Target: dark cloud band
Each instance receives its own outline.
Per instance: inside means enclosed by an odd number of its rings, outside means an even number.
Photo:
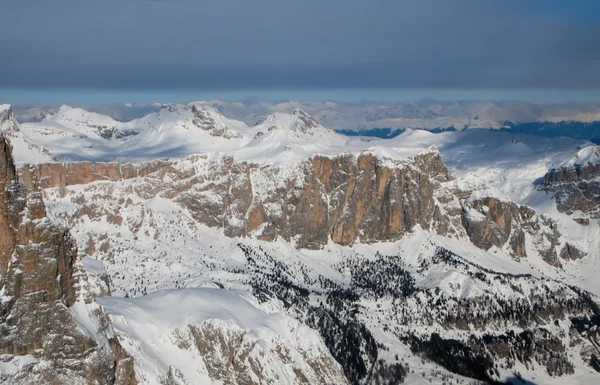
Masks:
[[[118,89],[145,88],[196,89],[293,88],[522,88],[526,87],[561,88],[600,88],[600,78],[597,74],[600,62],[600,5],[594,1],[560,1],[556,0],[506,1],[445,0],[373,1],[346,0],[287,2],[268,0],[254,2],[237,0],[199,2],[188,0],[158,1],[80,1],[60,0],[53,2],[31,0],[4,4],[0,17],[2,64],[0,68],[0,87],[69,87]]]

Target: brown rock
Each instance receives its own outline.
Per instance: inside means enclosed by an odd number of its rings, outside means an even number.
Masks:
[[[435,147],[406,161],[394,161],[366,153],[333,157],[317,156],[301,161],[292,173],[284,172],[277,166],[260,166],[236,161],[229,155],[214,161],[201,155],[188,159],[203,165],[199,174],[194,167],[182,168],[176,163],[161,161],[132,165],[79,163],[47,165],[24,168],[23,174],[35,184],[47,187],[66,187],[71,184],[102,180],[113,181],[137,178],[122,187],[146,200],[159,196],[171,199],[187,209],[196,221],[212,227],[221,227],[226,235],[233,237],[253,235],[263,240],[272,241],[280,237],[302,248],[319,249],[330,240],[344,246],[357,242],[396,241],[417,226],[450,236],[468,236],[475,245],[486,250],[493,246],[508,248],[513,255],[524,258],[527,254],[525,243],[526,234],[531,235],[535,244],[548,248],[538,251],[554,264],[559,235],[550,223],[541,223],[534,210],[489,196],[469,200],[470,191],[450,190],[443,184],[453,178]],[[118,205],[132,206],[135,202],[129,197],[116,202],[117,207],[94,204],[83,204],[73,219],[85,215],[94,221],[105,217],[112,223],[119,224],[125,222],[119,214]],[[95,201],[110,200],[115,186],[89,185]],[[145,210],[141,210],[141,221],[125,223],[136,234],[145,220]],[[107,251],[109,246],[105,241],[98,249]],[[68,177],[58,178],[53,174],[63,172]]]
[[[598,178],[600,177],[600,163],[592,164],[588,164],[582,165],[577,165],[569,167],[564,167],[548,171],[544,177],[543,183],[541,187],[546,191],[554,194],[558,210],[564,213],[570,214],[578,210],[582,212],[591,214],[594,219],[600,217],[600,182]]]
[[[512,236],[510,241],[510,245],[513,251],[514,255],[521,258],[527,257],[525,243],[525,234],[522,229],[518,229]]]
[[[127,356],[117,354],[110,349],[105,349],[102,342],[90,337],[80,330],[68,308],[75,303],[82,278],[74,275],[77,258],[77,247],[67,231],[53,224],[46,216],[45,206],[40,191],[27,191],[20,183],[16,174],[10,147],[5,138],[0,137],[0,238],[2,242],[2,274],[0,285],[4,295],[0,300],[0,353],[11,356],[30,355],[47,363],[30,370],[24,367],[25,373],[17,373],[19,380],[11,377],[3,378],[8,383],[21,383],[24,375],[27,383],[64,384],[65,378],[61,373],[70,372],[70,381],[92,383],[133,385],[138,382],[127,368]],[[97,315],[102,320],[105,316]]]
[[[560,257],[565,260],[577,260],[582,258],[586,256],[587,254],[579,249],[575,246],[567,242],[563,247],[560,253]]]

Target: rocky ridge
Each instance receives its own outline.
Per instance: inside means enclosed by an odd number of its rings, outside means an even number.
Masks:
[[[560,234],[549,217],[537,214],[530,208],[483,193],[457,190],[450,182],[453,178],[436,147],[405,161],[393,161],[367,152],[335,156],[314,156],[288,166],[266,166],[245,162],[238,162],[229,155],[216,160],[203,156],[193,156],[181,161],[157,161],[138,164],[100,163],[57,163],[22,166],[22,177],[27,187],[41,189],[58,188],[67,193],[69,186],[89,184],[86,188],[100,204],[86,200],[82,195],[75,203],[81,208],[73,214],[72,220],[85,215],[91,218],[107,216],[117,223],[124,222],[119,213],[132,202],[122,198],[108,207],[103,204],[104,200],[113,201],[114,189],[124,189],[143,198],[161,197],[171,200],[190,212],[195,220],[208,226],[222,228],[226,235],[232,237],[253,236],[261,240],[274,241],[280,238],[301,248],[320,249],[330,241],[344,246],[358,242],[396,241],[417,227],[451,237],[467,238],[478,247],[487,250],[493,247],[509,250],[515,257],[527,257],[526,238],[531,239],[535,249],[528,252],[540,253],[549,264],[559,264]]]
[[[600,147],[596,146],[589,146],[582,149],[571,159],[565,162],[559,166],[548,171],[541,186],[546,191],[554,194],[556,201],[558,210],[570,215],[578,211],[595,219],[600,218]]]

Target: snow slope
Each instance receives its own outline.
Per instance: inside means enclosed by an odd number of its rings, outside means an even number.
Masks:
[[[225,118],[213,108],[192,103],[188,105],[165,105],[158,112],[127,122],[120,122],[106,116],[89,112],[82,109],[63,106],[54,114],[46,117],[40,122],[22,123],[21,128],[23,136],[29,140],[49,148],[52,152],[69,160],[93,160],[98,161],[119,160],[138,161],[161,157],[181,157],[189,154],[238,148],[247,143],[253,136],[252,131],[243,123]]]
[[[573,156],[557,166],[560,167],[568,167],[581,166],[589,164],[597,164],[600,160],[600,146],[590,145],[582,148]]]
[[[15,153],[20,154],[21,159],[25,160],[32,163],[40,163],[51,162],[55,160],[53,154],[42,146],[34,143],[22,135],[18,124],[15,119],[10,105],[2,104],[0,107],[0,132],[9,138],[13,147]]]
[[[339,366],[331,359],[325,359],[329,354],[319,335],[305,325],[281,313],[268,314],[258,309],[242,297],[245,293],[209,288],[158,291],[147,296],[131,299],[108,297],[100,298],[97,302],[109,312],[112,323],[126,350],[134,353],[137,378],[144,384],[157,385],[164,383],[165,375],[170,372],[175,379],[191,384],[210,384],[235,383],[243,379],[255,383],[262,383],[267,379],[277,378],[280,384],[298,384],[301,372],[309,382],[321,381],[338,382],[343,380]],[[331,365],[325,371],[327,375],[316,372],[312,365]],[[233,372],[244,372],[244,376],[236,377]],[[226,369],[220,372],[214,368],[220,365]]]

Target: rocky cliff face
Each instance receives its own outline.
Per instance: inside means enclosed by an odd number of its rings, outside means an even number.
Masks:
[[[491,196],[477,196],[473,195],[463,202],[461,220],[471,242],[481,249],[488,250],[493,247],[509,251],[513,256],[521,258],[527,257],[526,241],[529,238],[534,248],[546,262],[554,266],[560,265],[558,254],[565,260],[575,259],[568,256],[572,255],[583,256],[583,252],[573,245],[566,249],[561,250],[560,233],[554,220],[545,215],[539,215],[532,209],[526,206],[514,204],[514,202]],[[567,252],[572,249],[572,253]]]
[[[539,216],[530,208],[480,194],[471,199],[471,191],[458,191],[445,184],[453,179],[438,150],[433,148],[406,161],[394,161],[368,153],[341,155],[336,157],[314,156],[291,166],[261,166],[245,162],[237,162],[229,155],[215,161],[202,156],[194,156],[180,162],[158,161],[136,165],[112,163],[58,163],[23,166],[22,176],[27,188],[60,188],[66,195],[69,186],[101,181],[126,181],[122,184],[91,184],[86,188],[94,194],[91,202],[81,195],[77,202],[79,209],[70,220],[75,220],[85,215],[92,219],[106,216],[119,225],[124,221],[119,212],[133,202],[122,198],[108,206],[104,202],[112,201],[115,190],[123,188],[144,199],[163,197],[175,202],[189,211],[195,220],[211,227],[221,227],[228,237],[254,236],[261,240],[274,241],[279,238],[294,243],[298,248],[319,249],[330,241],[342,245],[349,245],[358,242],[396,241],[417,227],[448,236],[467,237],[477,246],[486,250],[493,246],[506,249],[515,256],[527,257],[526,236],[532,238],[537,251],[551,264],[558,264],[559,234],[548,217]],[[140,225],[131,223],[133,232]]]
[[[597,160],[600,152],[600,148],[596,146],[581,149],[578,154],[574,156],[574,161],[567,162],[559,167],[551,169],[544,177],[541,187],[546,191],[555,194],[558,210],[570,215],[577,211],[587,214],[592,218],[600,218],[600,164]],[[592,159],[582,161],[577,158],[583,154]]]
[[[65,164],[46,164],[23,167],[23,176],[26,186],[33,188],[63,187],[97,181],[132,180],[131,187],[142,196],[158,195],[172,199],[190,211],[197,220],[210,226],[223,227],[228,236],[243,236],[254,234],[260,239],[273,241],[279,237],[294,242],[301,248],[320,248],[330,240],[343,246],[358,240],[366,242],[398,239],[417,225],[428,230],[431,226],[446,227],[434,194],[441,181],[448,181],[451,177],[438,151],[417,156],[409,162],[395,162],[367,154],[333,157],[317,156],[303,161],[291,169],[276,167],[262,167],[244,162],[238,163],[228,156],[215,163],[201,157],[189,158],[194,167],[185,167],[184,163],[155,162],[139,165],[77,163]],[[86,212],[94,206],[86,204]],[[104,215],[100,212],[91,215]]]
[[[0,300],[0,348],[3,364],[7,366],[14,365],[16,369],[1,374],[0,378],[4,383],[25,384],[43,383],[54,384],[69,382],[119,384],[136,384],[135,377],[132,373],[132,364],[115,339],[99,340],[88,335],[79,328],[70,311],[82,293],[79,284],[89,279],[78,265],[77,249],[67,231],[55,225],[47,217],[40,191],[29,191],[18,181],[9,144],[6,139],[0,137],[0,239],[1,243],[0,272],[0,286],[3,294]],[[105,318],[98,312],[98,320]]]
[[[276,169],[268,170],[265,176],[254,183],[257,189],[272,192],[266,196],[261,195],[245,200],[250,220],[242,232],[255,232],[261,240],[274,240],[279,236],[286,240],[294,241],[301,248],[320,248],[330,240],[341,245],[347,245],[357,240],[367,242],[398,239],[417,225],[429,230],[432,225],[436,204],[434,198],[435,182],[424,172],[412,163],[386,164],[386,161],[369,154],[356,156],[349,155],[332,158],[315,156],[301,165],[299,174],[294,175],[280,186],[273,186],[271,181],[276,180],[281,171]],[[243,188],[239,191],[249,191]]]
[[[143,177],[153,173],[158,172],[173,164],[171,162],[159,160],[138,165],[115,163],[96,163],[88,162],[66,163],[49,163],[34,165],[24,165],[22,169],[22,176],[23,182],[26,188],[32,190],[53,187],[64,187],[72,185],[86,184],[98,181],[116,181]]]

